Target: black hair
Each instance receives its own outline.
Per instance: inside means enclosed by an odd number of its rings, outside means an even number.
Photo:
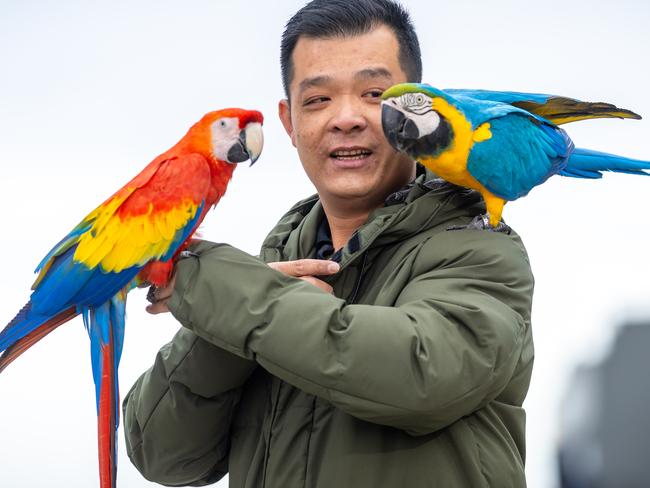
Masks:
[[[421,82],[422,74],[421,54],[418,39],[408,12],[400,4],[393,0],[312,0],[295,14],[286,24],[281,43],[281,66],[282,80],[285,94],[289,99],[289,86],[293,76],[293,67],[292,54],[300,36],[311,38],[323,38],[344,37],[364,34],[381,25],[387,26],[395,33],[399,46],[399,59],[400,65],[410,82]]]

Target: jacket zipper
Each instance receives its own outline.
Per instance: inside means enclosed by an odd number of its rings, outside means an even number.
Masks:
[[[272,392],[272,406],[269,425],[267,446],[265,450],[262,487],[266,488],[268,461],[269,463],[269,455],[272,438],[273,427],[277,413],[277,406],[279,402],[280,390],[283,383],[279,380],[274,378],[272,381],[277,384],[277,390],[274,395]],[[363,273],[364,273],[367,261],[367,251],[364,251],[358,276],[355,283],[353,292],[349,299],[346,300],[346,304],[355,304],[363,279]],[[312,405],[312,429],[314,420],[316,398],[315,396]],[[307,456],[305,467],[305,487],[307,480],[307,468],[309,461],[309,456]]]

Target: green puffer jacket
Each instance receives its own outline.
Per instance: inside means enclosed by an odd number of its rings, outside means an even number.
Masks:
[[[447,231],[450,226],[466,223],[484,209],[476,195],[436,180],[426,182],[423,174],[407,189],[390,196],[385,207],[376,210],[343,250],[340,273],[327,279],[334,288],[334,297],[301,280],[282,275],[262,262],[314,257],[316,232],[324,213],[316,197],[301,202],[286,214],[264,242],[260,260],[229,246],[203,242],[193,249],[200,256],[183,259],[177,265],[177,283],[169,308],[184,328],[159,353],[152,368],[139,379],[123,401],[128,456],[146,478],[170,486],[210,484],[228,473],[231,488],[524,487],[525,413],[521,406],[529,385],[534,357],[530,320],[533,279],[523,245],[516,235],[473,230]]]

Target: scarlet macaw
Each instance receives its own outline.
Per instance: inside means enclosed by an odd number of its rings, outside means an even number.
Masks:
[[[36,269],[38,273],[29,302],[0,333],[0,371],[27,349],[60,325],[81,314],[90,337],[93,373],[97,398],[100,484],[101,488],[114,488],[116,483],[116,433],[119,420],[119,397],[117,372],[124,336],[126,294],[142,282],[164,287],[168,282],[175,258],[182,252],[210,208],[216,204],[225,192],[236,164],[250,159],[252,164],[259,158],[263,144],[261,112],[233,108],[208,113],[173,147],[153,160],[139,174],[87,216],[45,256]]]
[[[601,178],[601,171],[609,171],[645,175],[650,163],[585,149],[576,148],[566,132],[557,126],[565,123],[594,118],[642,118],[633,112],[605,103],[592,103],[551,95],[459,89],[439,90],[425,84],[405,83],[388,88],[382,95],[382,127],[387,138],[395,149],[407,153],[442,178],[454,184],[479,191],[485,201],[488,215],[477,218],[469,227],[502,230],[510,229],[500,220],[505,203],[524,196],[534,187],[544,182],[554,174],[583,178]]]

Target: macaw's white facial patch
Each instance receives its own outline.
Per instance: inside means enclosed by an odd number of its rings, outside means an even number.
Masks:
[[[418,128],[420,137],[426,136],[436,131],[440,124],[440,117],[438,113],[432,109],[432,105],[433,101],[431,97],[421,93],[406,93],[400,97],[400,101],[406,116],[414,122]]]
[[[438,113],[431,109],[427,112],[422,114],[412,113],[410,115],[406,114],[416,125],[419,131],[420,137],[423,137],[433,133],[437,130],[440,124],[440,117]]]
[[[386,104],[400,111],[417,126],[420,138],[426,136],[436,131],[440,124],[440,116],[432,107],[432,100],[429,96],[419,93],[407,93],[398,97],[387,100],[381,103]]]
[[[239,120],[237,117],[226,117],[215,120],[212,124],[211,128],[212,140],[212,150],[214,157],[222,161],[227,161],[228,152],[236,141],[238,140],[240,135]]]

